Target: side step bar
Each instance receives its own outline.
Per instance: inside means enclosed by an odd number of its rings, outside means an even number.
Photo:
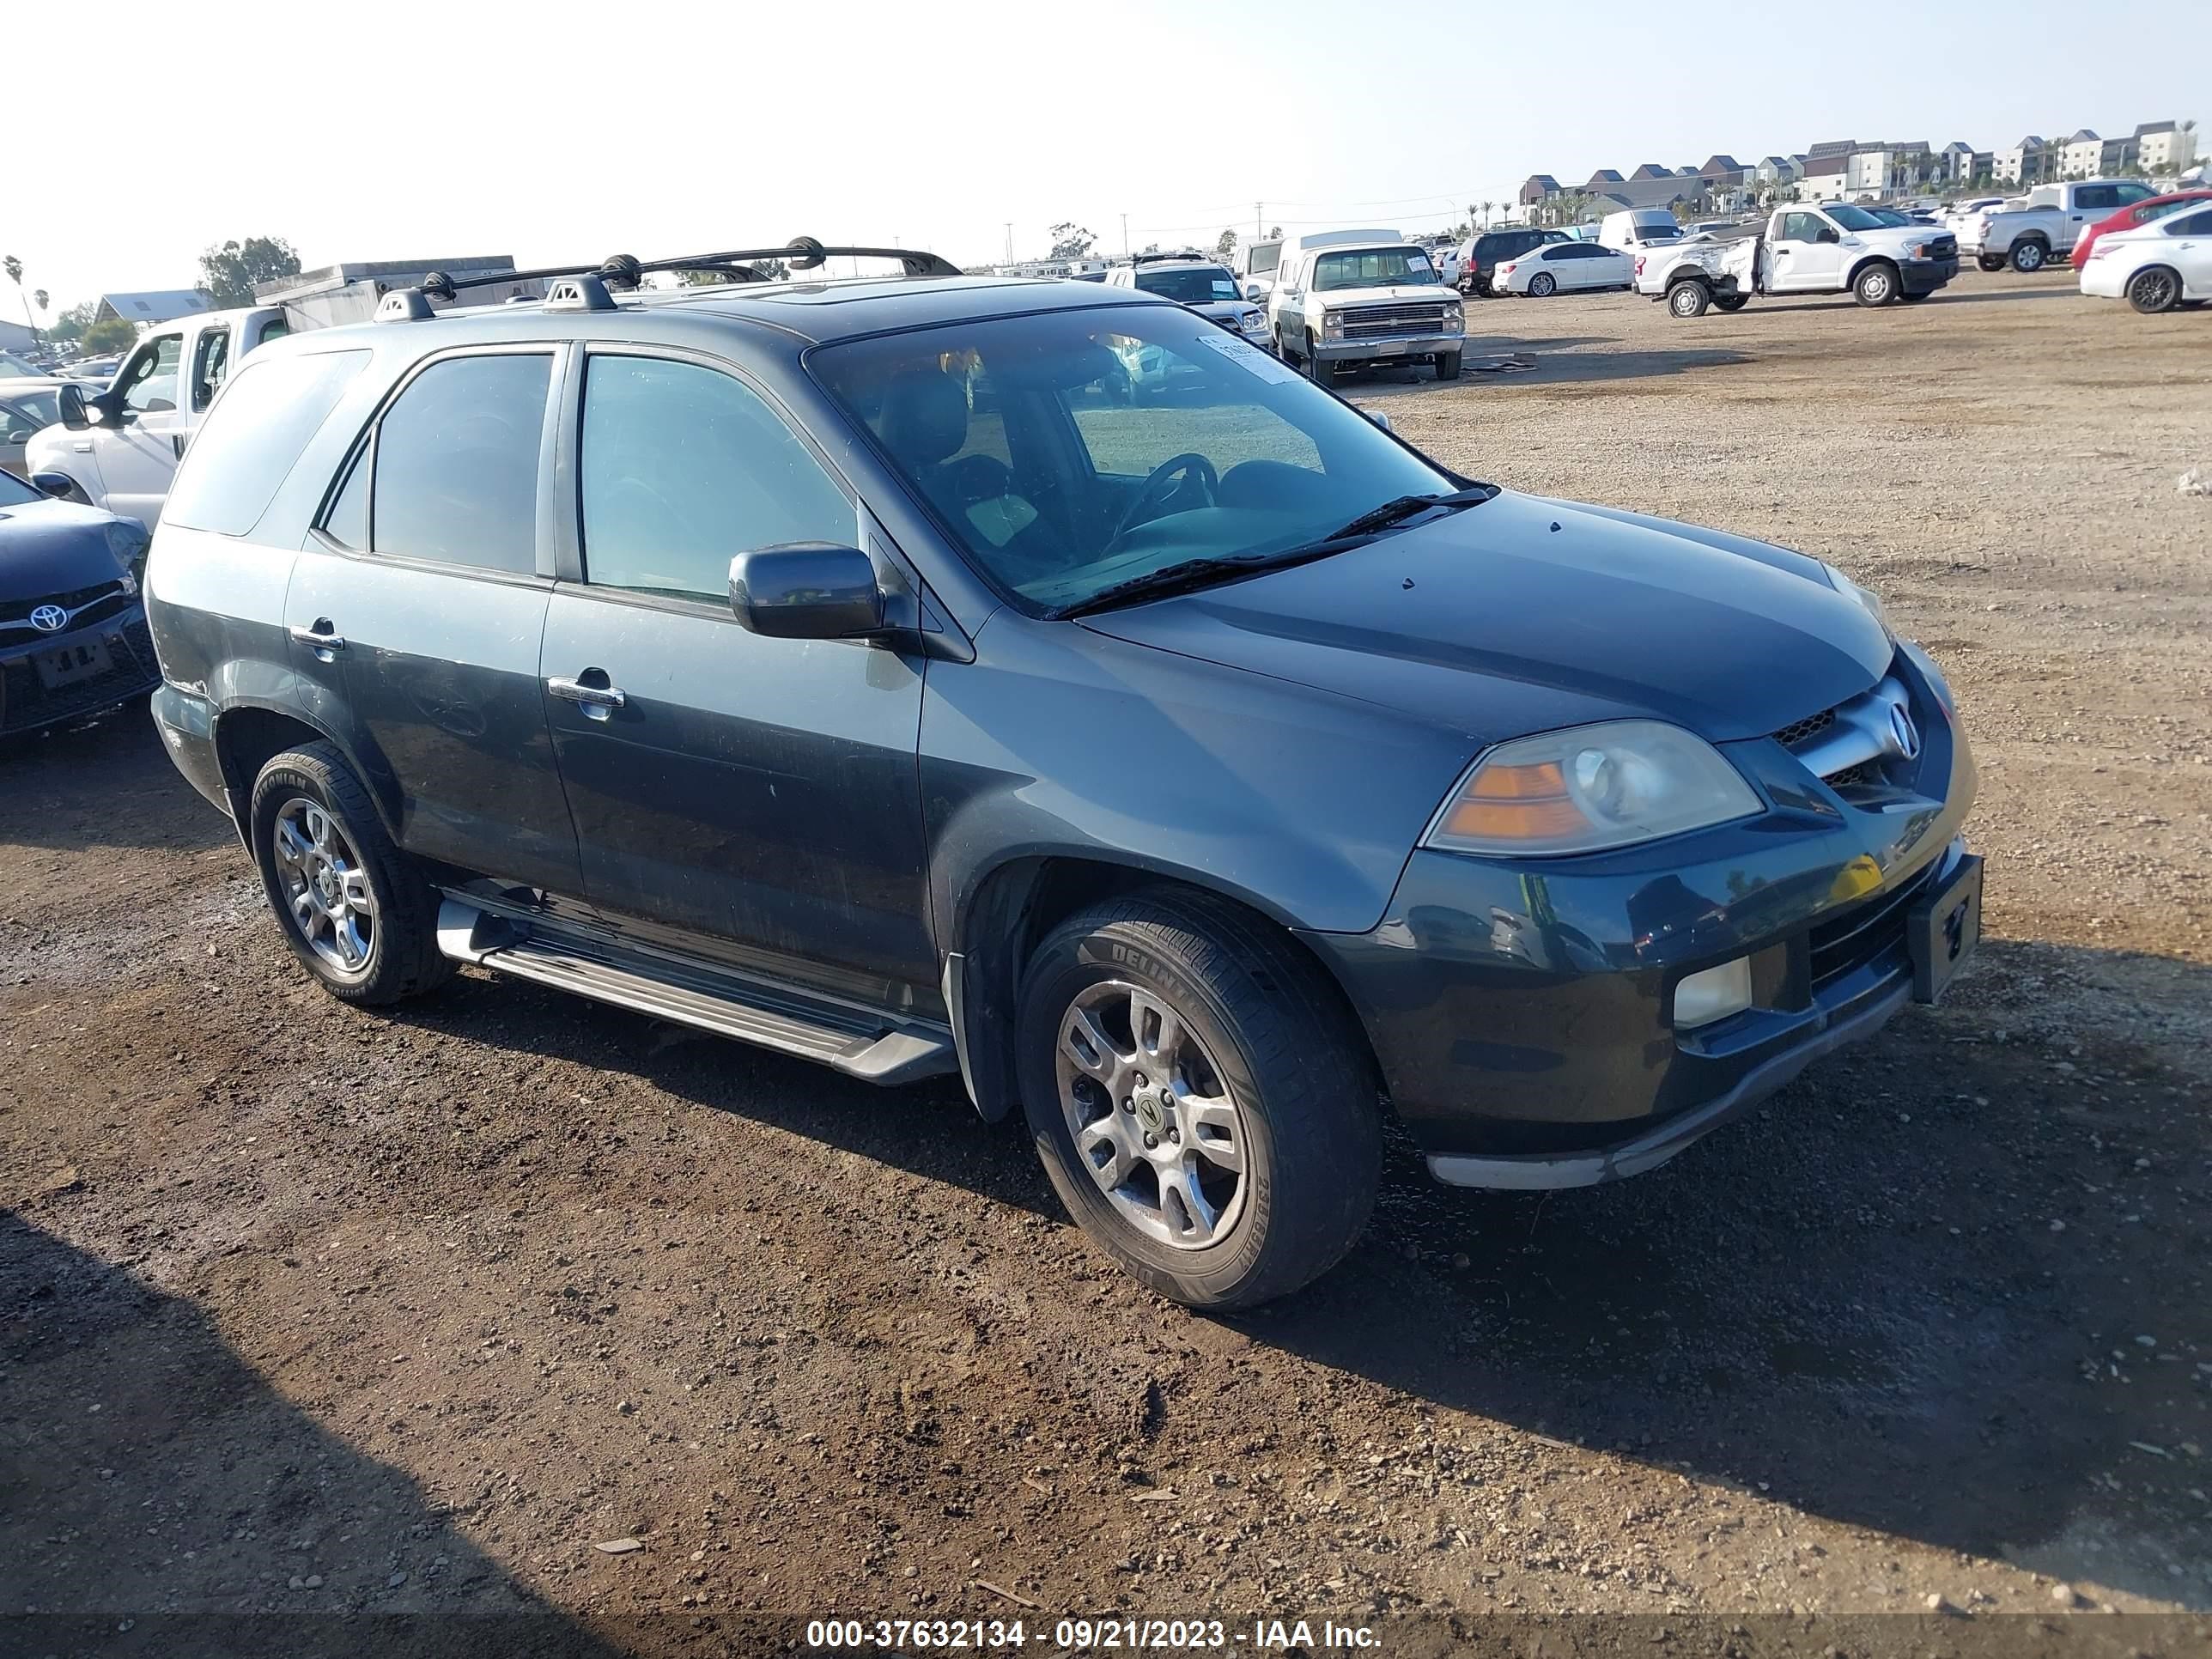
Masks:
[[[900,1021],[726,975],[713,969],[640,956],[598,941],[507,918],[447,896],[438,915],[438,943],[442,954],[628,1009],[822,1064],[871,1083],[892,1086],[957,1070],[957,1059],[950,1028],[924,1021]]]

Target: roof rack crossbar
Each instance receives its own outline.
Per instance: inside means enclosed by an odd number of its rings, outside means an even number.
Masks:
[[[523,282],[593,278],[605,289],[634,289],[644,274],[693,270],[748,270],[751,280],[763,279],[750,265],[756,260],[782,259],[794,270],[817,270],[831,257],[875,258],[898,259],[908,276],[956,276],[963,274],[952,263],[933,252],[893,247],[827,245],[803,235],[780,247],[732,250],[645,262],[628,254],[616,254],[595,264],[489,272],[458,278],[441,270],[428,271],[420,284],[388,294],[375,314],[380,321],[421,320],[434,314],[428,303],[432,298],[451,302],[462,289]]]

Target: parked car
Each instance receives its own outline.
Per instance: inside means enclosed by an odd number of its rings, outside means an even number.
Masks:
[[[2212,188],[2195,188],[2152,197],[2124,208],[2083,229],[2076,241],[2071,256],[2077,270],[2094,253],[2094,243],[2103,236],[2120,230],[2133,229],[2201,204],[2212,203]]]
[[[225,380],[246,355],[289,331],[287,313],[279,307],[254,307],[190,315],[147,329],[108,387],[91,395],[72,382],[59,392],[59,422],[40,433],[26,447],[26,466],[44,489],[52,483],[76,500],[155,524],[179,460]]]
[[[2198,305],[2212,298],[2212,201],[2192,210],[2171,214],[2134,228],[2100,234],[2080,264],[2079,285],[2082,294],[2109,298],[2125,297],[2138,313],[2156,313],[2180,305]]]
[[[1602,216],[1598,240],[1607,247],[1632,250],[1680,239],[1682,228],[1669,210],[1655,209],[1619,210]]]
[[[1493,292],[1493,275],[1498,263],[1516,258],[1539,246],[1572,240],[1565,230],[1516,228],[1485,232],[1471,240],[1462,247],[1456,285],[1462,294],[1490,297]]]
[[[0,465],[20,473],[27,471],[23,465],[26,447],[34,433],[58,419],[57,392],[58,382],[51,379],[11,378],[0,381]]]
[[[1290,253],[1280,265],[1270,303],[1270,328],[1277,349],[1285,361],[1301,365],[1311,378],[1328,383],[1340,369],[1430,362],[1439,380],[1456,380],[1462,362],[1463,309],[1458,294],[1442,286],[1425,250],[1396,240],[1343,243],[1331,240]]]
[[[1673,316],[1693,319],[1714,306],[1733,312],[1758,293],[1852,293],[1862,305],[1877,307],[1897,300],[1918,301],[1946,286],[1959,269],[1955,238],[1941,228],[1888,226],[1856,204],[1835,203],[1778,208],[1757,234],[1729,240],[1698,238],[1652,250],[1638,259],[1637,291],[1665,302]]]
[[[2053,259],[2068,257],[2081,233],[2092,223],[2119,209],[2148,200],[2158,192],[2147,184],[2129,179],[2091,179],[2040,186],[2030,193],[2024,207],[1987,210],[1967,219],[1957,236],[1960,249],[1988,272],[2008,265],[2024,274],[2038,270]]]
[[[112,380],[120,365],[121,358],[110,356],[81,360],[65,366],[58,373],[57,378],[95,381],[104,384]]]
[[[27,359],[0,349],[0,381],[13,380],[41,380],[46,378],[45,371]]]
[[[151,691],[159,677],[138,590],[149,540],[144,526],[105,511],[49,497],[13,472],[0,469],[0,737],[11,737],[70,720],[88,718]]]
[[[1179,302],[1262,347],[1270,343],[1266,312],[1255,303],[1243,299],[1234,275],[1220,261],[1185,255],[1139,255],[1129,263],[1110,267],[1103,278],[1109,286],[1130,288]]]
[[[1160,1293],[1200,1308],[1242,1308],[1296,1290],[1351,1247],[1376,1195],[1386,1103],[1443,1182],[1520,1189],[1589,1184],[1648,1170],[1912,1000],[1936,999],[1976,944],[1982,871],[1960,836],[1976,775],[1952,696],[1933,660],[1890,632],[1875,598],[1829,565],[1741,537],[1509,492],[1450,471],[1188,308],[1132,289],[965,280],[917,252],[905,277],[612,292],[591,269],[555,281],[544,305],[447,311],[400,290],[380,323],[301,334],[248,358],[184,461],[147,574],[162,680],[154,714],[179,771],[239,825],[289,949],[332,995],[380,1006],[433,988],[465,960],[890,1083],[957,1072],[984,1118],[1022,1111],[1060,1199],[1108,1251]],[[1187,359],[1200,390],[1170,407],[1101,398],[1131,337]],[[855,252],[795,245],[796,263]]]
[[[1627,252],[1598,244],[1570,241],[1543,246],[1498,264],[1492,275],[1493,288],[1511,295],[1542,297],[1566,291],[1629,289],[1634,285],[1634,264]]]

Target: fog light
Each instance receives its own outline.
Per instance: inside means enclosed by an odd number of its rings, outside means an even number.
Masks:
[[[1752,1000],[1750,958],[1742,957],[1686,977],[1676,986],[1674,1002],[1675,1028],[1680,1030],[1705,1025],[1749,1008]]]

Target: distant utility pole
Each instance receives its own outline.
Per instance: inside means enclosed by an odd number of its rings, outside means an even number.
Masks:
[[[1255,240],[1259,240],[1264,235],[1262,210],[1264,203],[1255,200]]]
[[[1012,228],[1010,221],[1005,223],[1006,240],[1005,244],[1005,263],[1010,265],[1013,263],[1013,245],[1012,240]]]
[[[1129,257],[1130,252],[1127,223],[1127,216],[1126,211],[1121,214],[1121,225],[1123,232],[1124,251],[1125,262]]]

